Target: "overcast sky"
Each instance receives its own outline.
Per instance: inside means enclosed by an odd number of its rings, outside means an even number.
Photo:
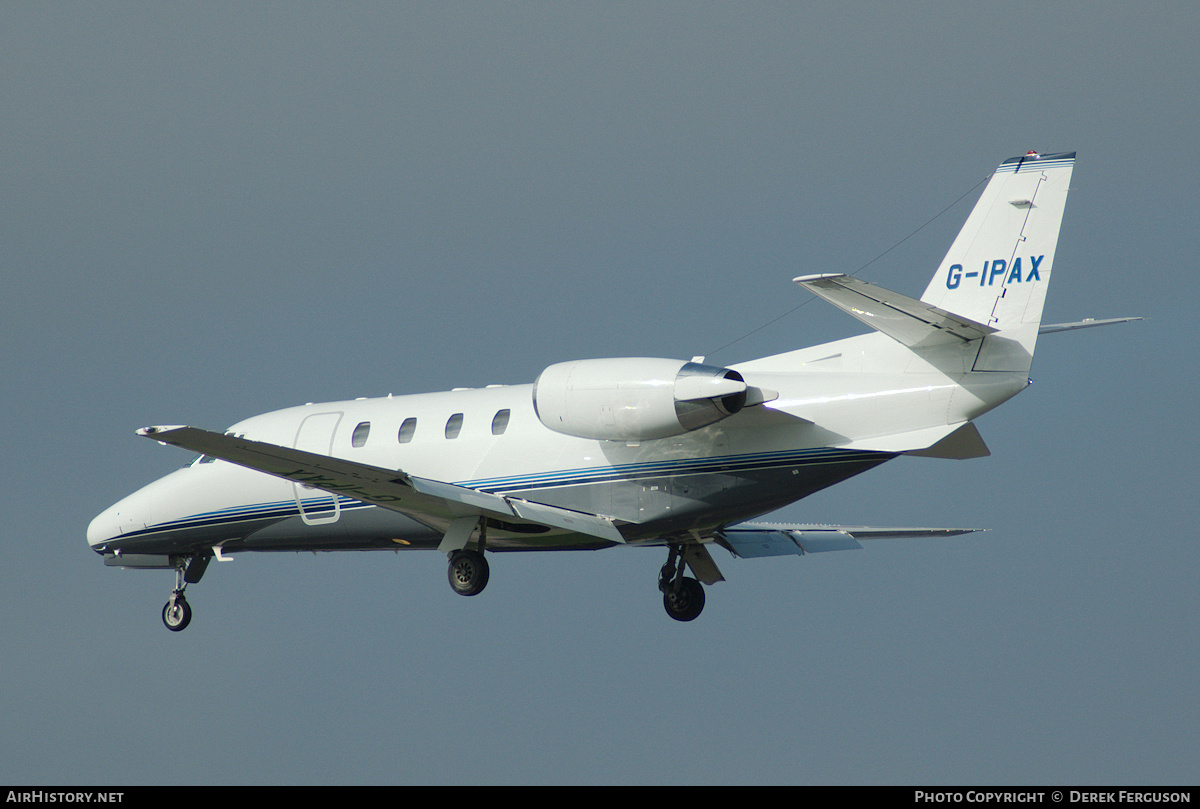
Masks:
[[[1200,752],[1196,299],[1200,8],[1193,3],[6,3],[0,4],[0,263],[6,524],[0,545],[0,782],[40,784],[513,783],[1195,783]],[[993,456],[962,462],[903,457],[776,514],[792,521],[989,527],[967,538],[876,543],[862,551],[785,559],[717,559],[728,581],[709,589],[705,615],[689,625],[667,619],[656,586],[660,550],[493,556],[489,590],[470,600],[452,594],[438,553],[239,556],[187,590],[196,615],[186,633],[168,633],[159,621],[172,573],[107,569],[84,543],[88,520],[112,502],[186,462],[187,454],[134,437],[138,426],[179,422],[218,430],[250,415],[310,401],[531,381],[546,364],[581,357],[705,355],[722,365],[856,334],[860,324],[818,300],[759,330],[812,296],[790,282],[798,274],[857,271],[975,187],[1001,160],[1029,150],[1078,152],[1045,320],[1142,315],[1146,322],[1042,338],[1028,391],[978,422]],[[917,297],[971,208],[971,194],[859,276]]]

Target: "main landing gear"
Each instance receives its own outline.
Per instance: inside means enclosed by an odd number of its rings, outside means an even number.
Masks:
[[[449,553],[448,578],[451,587],[455,593],[464,596],[473,596],[483,591],[489,581],[490,571],[488,563],[482,551],[468,550],[463,549]]]
[[[661,569],[659,577],[659,589],[663,594],[664,607],[668,615],[675,620],[685,622],[693,620],[702,612],[705,602],[705,593],[700,581],[683,575],[686,564],[682,547],[672,544],[667,562]]]
[[[664,609],[672,619],[683,622],[692,621],[700,615],[705,605],[705,592],[700,580],[710,584],[723,579],[707,552],[699,545],[671,545],[668,559],[659,574],[659,589],[663,594]],[[488,583],[490,572],[483,550],[461,548],[448,553],[447,577],[453,592],[463,596],[473,596],[481,593]],[[683,575],[689,566],[701,580]]]
[[[463,596],[474,596],[483,591],[489,581],[490,569],[484,554],[487,542],[487,520],[481,517],[463,517],[450,523],[439,549],[448,555],[448,581],[454,592]],[[476,531],[479,537],[473,549],[468,547]]]

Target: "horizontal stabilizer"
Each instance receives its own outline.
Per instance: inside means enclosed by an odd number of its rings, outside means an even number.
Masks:
[[[952,313],[927,303],[854,278],[844,274],[823,274],[798,277],[794,281],[866,324],[911,348],[918,348],[947,343],[965,343],[994,333],[996,329]]]
[[[508,498],[449,483],[407,475],[403,472],[185,426],[146,427],[138,431],[139,435],[214,457],[254,470],[405,514],[425,524],[443,527],[460,518],[474,515],[497,516],[525,521],[621,543],[624,539],[610,518],[547,505]]]
[[[900,528],[892,527],[844,526],[755,523],[742,523],[720,532],[718,536],[735,555],[745,558],[753,558],[814,553],[861,548],[859,540],[903,538],[930,538],[955,536],[975,532],[981,529]]]

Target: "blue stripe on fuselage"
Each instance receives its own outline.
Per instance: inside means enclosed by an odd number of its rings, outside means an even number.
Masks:
[[[664,460],[480,479],[462,482],[457,485],[490,493],[527,492],[545,489],[642,479],[754,471],[790,466],[817,466],[859,462],[890,454],[877,452],[831,448],[815,448],[699,458]],[[280,520],[301,515],[295,499],[265,503],[241,505],[192,515],[123,534],[119,539],[266,520]],[[304,511],[309,517],[323,515],[334,510],[334,502],[329,495],[304,500]],[[375,507],[346,496],[338,496],[338,507],[343,510]]]

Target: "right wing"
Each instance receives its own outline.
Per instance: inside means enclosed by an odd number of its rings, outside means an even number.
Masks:
[[[534,523],[622,543],[624,539],[613,520],[606,517],[479,491],[449,483],[409,475],[403,472],[186,426],[157,426],[138,430],[139,435],[312,487],[342,495],[405,514],[425,524],[445,530],[453,523],[463,526],[463,518],[492,516]]]
[[[805,554],[862,548],[858,540],[899,538],[946,537],[976,532],[983,529],[912,528],[794,524],[742,523],[717,532],[717,539],[737,556],[747,558]]]
[[[1122,318],[1098,319],[1088,318],[1077,322],[1042,325],[1039,329],[1039,334],[1047,334],[1110,325],[1118,323],[1131,322],[1143,320],[1143,317],[1124,317]]]

